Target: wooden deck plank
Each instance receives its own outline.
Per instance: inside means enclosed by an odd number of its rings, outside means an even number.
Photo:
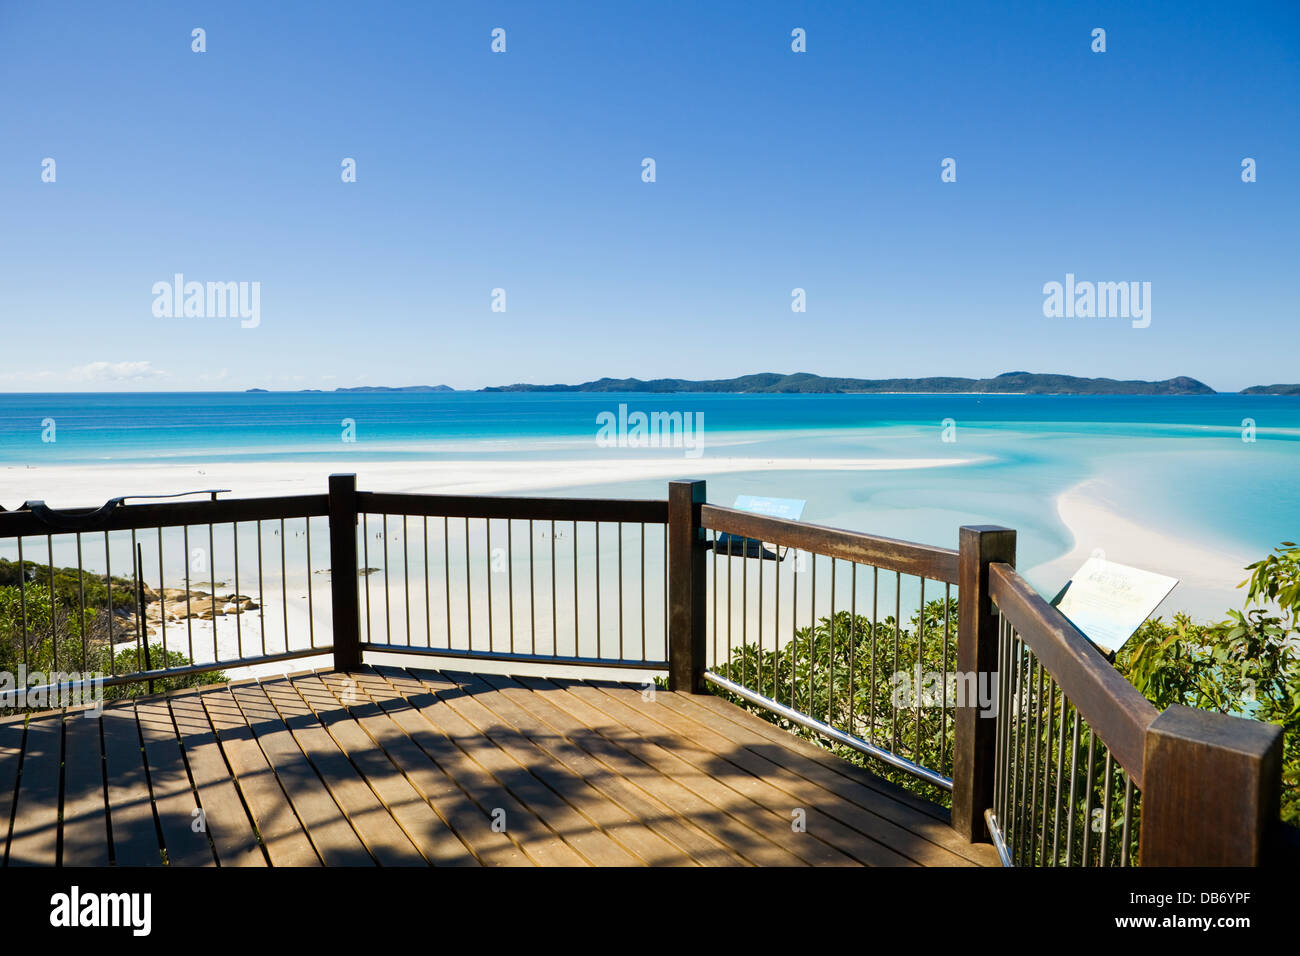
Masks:
[[[426,866],[428,862],[366,781],[295,689],[288,678],[261,682],[260,689],[279,713],[304,752],[308,756],[356,832],[379,863],[384,866]]]
[[[349,866],[375,865],[373,859],[275,709],[256,685],[239,685],[229,691],[239,707],[317,852],[326,865]]]
[[[500,821],[530,857],[542,865],[584,865],[587,861],[515,795],[507,783],[494,774],[494,770],[516,783],[522,773],[509,773],[509,760],[495,745],[485,740],[440,701],[432,691],[405,672],[387,668],[377,668],[357,678],[369,683],[375,679],[385,680],[400,695],[404,696],[436,734],[421,733],[417,742],[475,796],[476,800],[487,808],[494,821]]]
[[[647,701],[640,687],[604,678],[576,680],[368,666],[349,674],[323,670],[188,689],[107,704],[102,713],[64,711],[0,720],[0,819],[10,863],[48,865],[267,865],[520,865],[997,865],[992,847],[965,845],[941,809],[717,697],[658,691]],[[194,811],[202,807],[207,830],[196,831]]]
[[[23,758],[23,746],[27,721],[6,719],[0,722],[0,863],[7,859],[10,831],[17,793],[20,766]]]
[[[171,714],[182,741],[183,748],[203,812],[203,822],[221,866],[266,866],[267,859],[260,846],[254,825],[245,808],[202,704],[193,689],[167,696]]]
[[[326,683],[338,694],[351,692],[358,699],[348,708],[374,741],[383,748],[477,858],[486,865],[531,865],[532,861],[507,833],[493,830],[490,823],[490,808],[479,804],[417,741],[421,737],[436,750],[435,733],[422,716],[385,681],[376,676],[325,674]]]
[[[641,808],[653,811],[643,815],[629,811],[620,800],[617,782],[602,773],[598,764],[578,751],[567,739],[513,704],[487,682],[468,672],[447,672],[448,676],[470,690],[473,700],[490,720],[509,727],[522,740],[526,740],[538,753],[534,773],[622,848],[647,865],[695,865],[695,861],[678,846],[670,842],[651,825],[657,815],[643,798]]]
[[[108,794],[110,826],[115,864],[119,866],[162,866],[163,856],[157,832],[153,805],[145,769],[145,761],[133,702],[124,702],[106,705],[101,720]]]
[[[100,728],[101,716],[93,711],[64,715],[65,747],[62,822],[63,833],[62,866],[108,866],[110,862],[110,847]]]
[[[216,865],[216,859],[206,832],[196,828],[200,806],[190,780],[186,764],[165,697],[139,698],[136,703],[136,718],[139,724],[149,776],[149,784],[169,865],[199,866]]]
[[[222,687],[215,689],[205,688],[196,696],[213,728],[236,783],[252,816],[263,846],[273,866],[319,866],[321,861],[272,768],[229,690]]]
[[[55,866],[58,862],[60,795],[60,773],[62,757],[62,714],[58,712],[33,718],[28,722],[24,754],[20,774],[12,835],[10,842],[8,865]]]
[[[521,684],[537,691],[547,700],[596,733],[587,742],[600,749],[598,755],[609,761],[624,763],[630,758],[662,777],[673,789],[674,805],[702,827],[726,840],[727,845],[755,865],[800,866],[806,861],[786,848],[782,827],[788,830],[788,824],[778,823],[775,829],[762,810],[663,746],[626,726],[607,713],[592,706],[577,693],[541,678],[517,677]]]
[[[538,732],[559,737],[564,742],[549,753],[606,792],[637,818],[643,820],[693,860],[702,865],[747,865],[747,860],[683,817],[674,806],[671,791],[658,785],[662,778],[627,755],[620,765],[605,763],[584,745],[593,732],[577,725],[574,719],[545,701],[542,696],[503,675],[485,674],[479,678],[495,689],[505,708],[502,712],[527,732]]]
[[[780,747],[767,743],[743,726],[719,721],[708,711],[690,706],[688,694],[664,692],[655,696],[664,709],[652,712],[661,721],[666,710],[680,719],[665,722],[668,727],[679,732],[807,805],[815,807],[820,815],[852,829],[892,855],[896,854],[926,866],[971,866],[969,861],[787,768],[780,760]],[[870,845],[860,844],[861,851],[868,855],[859,858],[874,865],[896,865],[894,861],[878,852]],[[620,689],[610,688],[606,691],[624,696],[638,693],[632,688],[624,686]],[[836,846],[850,846],[840,835],[833,838]]]
[[[672,741],[674,753],[744,796],[782,822],[785,830],[795,838],[786,847],[813,865],[846,865],[854,863],[873,865],[913,865],[911,860],[825,816],[817,805],[796,799],[748,769],[744,750],[721,738],[717,752],[699,741],[691,723],[662,708],[657,699],[653,703],[647,702],[636,691],[630,694],[620,685],[602,681],[583,682],[581,690],[594,705],[615,715],[634,730],[654,738]],[[795,831],[791,823],[800,811],[805,829]]]
[[[818,762],[826,769],[891,799],[950,827],[950,816],[947,809],[874,774],[869,770],[844,760],[805,738],[792,734],[734,705],[716,694],[691,695],[700,706],[707,707],[726,719],[747,724],[771,740],[782,743],[788,749]]]
[[[292,684],[364,778],[409,838],[417,847],[428,862],[441,866],[475,866],[478,861],[410,783],[384,751],[376,747],[374,742],[321,680],[313,674],[293,678]]]
[[[928,809],[918,809],[916,804],[919,799],[891,782],[882,780],[850,764],[831,753],[713,695],[678,695],[678,705],[701,720],[707,714],[726,733],[738,733],[737,737],[762,755],[818,784],[838,797],[879,815],[977,865],[1001,866],[996,851],[990,844],[969,844],[944,820]],[[850,775],[839,772],[839,764],[862,772]]]
[[[474,735],[495,745],[497,752],[491,754],[492,772],[523,802],[592,864],[602,866],[632,866],[643,862],[598,827],[593,817],[578,809],[577,804],[591,805],[604,800],[588,788],[589,793],[583,793],[584,783],[566,771],[555,771],[547,757],[515,730],[475,700],[473,695],[453,680],[435,671],[407,670],[409,674],[439,695],[442,719],[452,723],[463,722],[465,735]]]

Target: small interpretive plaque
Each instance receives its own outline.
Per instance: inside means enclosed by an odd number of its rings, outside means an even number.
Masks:
[[[1067,619],[1108,656],[1117,652],[1178,583],[1177,579],[1094,557],[1084,564],[1052,601]]]

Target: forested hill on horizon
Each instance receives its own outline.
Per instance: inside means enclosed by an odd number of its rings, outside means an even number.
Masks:
[[[946,394],[1131,395],[1208,395],[1220,393],[1199,380],[1184,375],[1157,381],[1094,378],[1014,371],[991,378],[939,377],[884,379],[878,380],[819,376],[811,373],[762,373],[717,380],[603,378],[579,384],[517,384],[470,389],[455,389],[447,385],[379,386],[337,387],[333,392],[443,392],[466,391],[495,392],[644,393],[819,394]],[[1232,394],[1255,395],[1300,395],[1300,384],[1255,385]],[[248,388],[247,393],[266,393],[268,388]],[[291,389],[286,391],[319,392],[323,389]]]
[[[844,394],[851,393],[957,393],[1190,395],[1215,394],[1215,390],[1193,378],[1181,376],[1161,381],[1119,380],[1017,371],[1005,373],[992,378],[937,377],[877,380],[825,377],[809,373],[760,373],[728,379],[694,381],[681,379],[601,379],[576,385],[545,385],[523,384],[483,388],[484,392],[639,392],[662,393],[687,392]]]

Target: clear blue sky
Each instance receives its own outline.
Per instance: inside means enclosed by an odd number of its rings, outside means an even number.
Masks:
[[[1294,359],[1300,313],[1300,5],[1293,3],[933,3],[70,3],[0,2],[0,391],[281,387],[582,381],[596,376],[717,377],[767,370],[859,376],[986,375],[1017,369],[1147,379],[1189,373],[1221,389],[1300,379]],[[1085,280],[1152,282],[1152,322],[1044,318],[1042,285],[1070,272]],[[261,326],[246,330],[229,318],[154,318],[152,286],[179,271],[191,280],[261,282]],[[958,182],[940,183],[942,158],[957,159]],[[791,313],[791,288],[807,289],[808,312]],[[342,158],[356,158],[358,183],[340,182]],[[808,53],[790,52],[792,28],[806,29]],[[507,29],[507,53],[490,52],[493,27]],[[489,311],[494,287],[506,288],[508,312]],[[657,183],[641,182],[642,157],[657,160]],[[1107,30],[1107,53],[1090,51],[1092,28]],[[1258,182],[1241,182],[1242,158],[1257,160]],[[191,53],[192,28],[206,29],[207,53]],[[56,159],[57,182],[41,182],[43,158]]]

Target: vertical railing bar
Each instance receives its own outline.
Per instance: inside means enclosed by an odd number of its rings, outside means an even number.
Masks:
[[[578,548],[577,535],[578,523],[576,518],[573,522],[573,539],[572,543],[573,565],[574,620],[574,656],[581,656],[579,642],[579,597],[578,574]]]
[[[238,536],[238,521],[231,522],[232,530],[233,558],[234,572],[234,584],[233,601],[235,613],[238,655],[238,660],[245,657],[242,646],[242,628],[239,601],[240,594],[239,579]],[[214,616],[214,630],[216,625]]]
[[[1132,815],[1132,806],[1133,784],[1131,777],[1121,767],[1121,772],[1125,781],[1125,792],[1121,838],[1120,857],[1120,867],[1126,867],[1130,865],[1129,855],[1130,835],[1130,827]]]
[[[1100,839],[1099,866],[1104,868],[1108,865],[1110,836],[1111,783],[1113,774],[1113,756],[1107,747],[1103,773],[1102,822],[1102,829]]]
[[[595,591],[595,656],[600,657],[602,653],[601,628],[601,560],[600,537],[600,521],[593,521],[594,539]],[[576,648],[574,656],[580,656]]]
[[[1077,772],[1078,753],[1080,744],[1080,716],[1077,706],[1072,706],[1073,715],[1070,778],[1070,790],[1066,804],[1067,814],[1067,825],[1065,863],[1067,868],[1073,865],[1074,842],[1074,827],[1076,814]]]
[[[791,622],[791,638],[787,645],[790,658],[790,693],[789,706],[797,709],[798,703],[795,678],[797,645],[797,608],[799,564],[800,550],[796,549],[794,555],[794,564],[792,574]]]
[[[718,599],[718,534],[717,529],[711,530],[713,546],[712,562],[713,566],[713,592],[712,627],[713,667],[719,668],[718,647],[717,607]],[[734,676],[728,670],[726,675],[730,678]]]
[[[422,523],[423,565],[424,591],[426,610],[426,647],[432,647],[431,601],[429,567],[429,543],[428,516],[422,516]]]
[[[921,751],[922,731],[922,682],[924,678],[924,662],[923,657],[925,616],[925,577],[918,574],[919,588],[918,606],[919,610],[917,634],[918,643],[917,654],[917,680],[915,686],[915,697],[916,709],[913,751],[914,759],[917,763],[925,764]]]
[[[491,568],[491,518],[484,518],[484,532],[487,551],[487,653],[493,653],[497,646],[497,638],[494,634],[491,624],[491,576],[493,572]]]
[[[211,590],[210,601],[212,612],[213,646],[213,663],[219,660],[216,606],[215,559],[215,537],[213,524],[209,521],[208,525],[209,537],[209,547],[208,558]],[[133,533],[133,550],[134,548],[134,531]]]
[[[107,637],[110,666],[110,676],[116,676],[115,662],[116,657],[113,639],[113,610],[111,564],[111,553],[109,532],[104,531],[106,565],[107,609]],[[25,576],[22,554],[22,539],[19,535],[18,542],[20,597],[23,607],[24,665],[27,664],[26,629],[26,615],[22,587]]]
[[[1064,760],[1066,741],[1066,719],[1069,707],[1069,702],[1062,688],[1061,695],[1061,705],[1059,737],[1057,749],[1056,782],[1053,816],[1052,855],[1052,866],[1059,865],[1059,824],[1060,816],[1062,783],[1064,775]]]
[[[944,685],[941,711],[939,767],[944,768],[947,764],[946,732],[947,722],[947,712],[949,705],[949,697],[948,690],[950,678],[948,670],[948,652],[951,639],[950,624],[951,596],[951,583],[944,582],[944,630],[941,667]],[[976,674],[975,677],[977,697],[978,695],[978,685],[981,675]],[[957,702],[953,701],[954,707]]]
[[[773,679],[773,698],[779,702],[782,684],[780,677],[780,668],[781,654],[779,644],[780,626],[781,566],[783,562],[783,557],[779,545],[774,547],[776,555],[774,571],[774,619],[772,631],[774,648]]]
[[[141,561],[137,539],[137,529],[131,528],[131,549],[133,580],[133,604],[135,612],[135,636],[137,661],[136,668],[137,672],[144,669],[143,660],[145,652],[139,643],[143,629],[143,616],[141,578],[140,566]],[[216,639],[216,616],[214,611],[213,619],[214,633],[214,646]]]
[[[262,522],[260,518],[256,523],[257,529],[258,565],[259,620],[261,652],[264,657],[267,653],[266,644],[265,617],[264,574],[264,562],[262,528]],[[187,576],[187,603],[188,601],[188,574]],[[186,559],[188,569],[188,553]]]
[[[508,602],[508,620],[509,642],[511,653],[515,652],[514,613],[513,568],[513,545],[512,540],[513,520],[507,517],[507,550],[506,559]]]
[[[401,514],[402,532],[404,578],[406,646],[411,646],[410,583],[409,558],[409,542],[408,519],[407,514]]]
[[[449,517],[444,515],[444,581],[445,591],[444,595],[446,624],[446,647],[449,649],[453,647],[452,636],[452,622],[450,600]]]
[[[387,520],[388,515],[386,511],[381,516],[381,529],[383,565],[385,628],[385,643],[392,645],[390,594],[391,587],[390,566],[388,549]]]
[[[815,715],[815,691],[816,677],[815,673],[816,655],[816,627],[817,623],[816,614],[816,587],[817,553],[812,553],[810,558],[811,562],[809,609],[810,615],[810,643],[808,704],[806,713]]]
[[[551,559],[550,563],[552,623],[552,657],[558,656],[558,622],[557,599],[557,573],[555,537],[556,533],[555,522],[553,518],[550,522],[550,543]]]
[[[901,572],[896,572],[896,604],[894,620],[893,659],[893,672],[896,676],[899,672],[899,646],[901,615]],[[897,702],[891,694],[891,751],[897,754],[899,749],[898,738],[898,723]]]
[[[1035,859],[1041,860],[1039,865],[1044,865],[1041,861],[1047,851],[1047,824],[1048,820],[1047,799],[1050,785],[1052,731],[1055,708],[1056,684],[1049,674],[1045,678],[1047,697],[1046,719],[1043,726],[1042,793],[1041,799],[1035,794],[1036,805],[1041,811],[1041,818],[1035,831]],[[1040,676],[1047,669],[1040,667]]]
[[[163,552],[163,528],[157,528],[158,540],[159,580],[160,584],[158,592],[160,611],[160,628],[162,640],[164,666],[168,666],[169,662],[166,629],[167,616],[166,611],[164,557]]]
[[[88,651],[88,634],[85,615],[84,580],[84,575],[82,551],[82,532],[77,532],[76,537],[78,572],[79,608],[81,632],[83,647],[83,657],[82,670],[89,670]]]
[[[646,632],[646,575],[645,552],[646,523],[641,521],[639,538],[640,560],[640,621],[641,643],[641,657],[643,661],[648,659]]]
[[[184,525],[183,530],[183,539],[186,593],[187,650],[190,661],[194,660],[193,639],[193,618],[191,604],[191,556],[188,544],[188,525]],[[110,608],[110,631],[111,629],[111,606]],[[107,532],[106,535],[105,533],[107,554]]]
[[[535,529],[534,520],[530,518],[528,522],[529,534],[529,583],[530,605],[530,652],[535,655],[536,651],[535,591],[535,564],[534,549]]]
[[[1085,782],[1085,805],[1083,819],[1083,833],[1082,866],[1089,866],[1092,827],[1093,791],[1096,757],[1096,735],[1094,729],[1089,725],[1088,732],[1088,758]]]
[[[464,520],[465,532],[465,573],[467,608],[467,647],[469,651],[473,652],[472,607],[472,592],[470,552],[470,520],[467,515]]]
[[[1043,723],[1042,704],[1044,676],[1044,669],[1041,662],[1036,660],[1037,684],[1034,690],[1032,745],[1032,772],[1028,779],[1032,781],[1027,793],[1030,807],[1029,827],[1025,834],[1028,841],[1029,859],[1031,865],[1035,863],[1037,845],[1036,840],[1038,809],[1037,799],[1039,772],[1039,745]]]
[[[617,566],[618,576],[618,617],[619,621],[618,632],[619,656],[620,660],[626,659],[624,649],[624,612],[623,589],[623,522],[619,521],[617,525],[617,536],[618,558]]]
[[[56,630],[56,612],[57,603],[55,587],[52,534],[47,534],[47,555],[50,609],[50,627],[51,649],[53,669],[56,673],[59,669],[58,662],[58,636]],[[139,608],[139,612],[143,617],[143,608]]]
[[[848,731],[850,735],[855,735],[855,704],[856,700],[855,689],[855,664],[857,655],[856,574],[858,564],[855,560],[851,565],[850,647],[849,660]]]
[[[748,601],[747,578],[748,560],[748,539],[746,539],[744,548],[742,552],[742,569],[741,622],[742,626],[740,640],[742,649],[741,662],[741,684],[744,685],[747,666],[747,654],[742,652],[747,644],[747,609]]]
[[[311,517],[307,516],[304,520],[305,528],[306,570],[306,590],[308,603],[309,647],[313,648],[317,647],[314,635],[314,607],[312,553],[310,537]],[[260,573],[260,548],[259,550],[259,575]]]
[[[835,695],[835,644],[837,559],[832,556],[831,561],[830,578],[831,582],[830,595],[828,676],[827,725],[835,727],[833,710]]]
[[[362,572],[365,582],[366,628],[366,643],[372,643],[371,630],[371,620],[370,567],[368,557],[368,513],[362,512],[362,526],[361,530],[363,546],[363,567]],[[337,581],[332,585],[337,587]],[[286,637],[286,651],[287,649],[287,635]]]
[[[868,694],[869,714],[868,740],[874,744],[876,739],[875,734],[875,708],[877,685],[877,641],[878,619],[878,566],[872,565],[872,584],[873,592],[870,661],[871,659],[870,690]]]
[[[289,650],[289,638],[290,632],[287,608],[287,570],[286,547],[287,531],[285,519],[281,518],[280,523],[281,558],[282,574],[281,590],[282,594],[282,615],[284,628],[285,650]],[[215,632],[215,617],[214,619],[214,634]]]
[[[757,642],[758,646],[757,663],[756,689],[761,693],[763,692],[762,676],[763,646],[764,591],[763,586],[763,567],[764,563],[762,542],[759,542],[758,575],[757,591],[758,595],[757,622]]]

